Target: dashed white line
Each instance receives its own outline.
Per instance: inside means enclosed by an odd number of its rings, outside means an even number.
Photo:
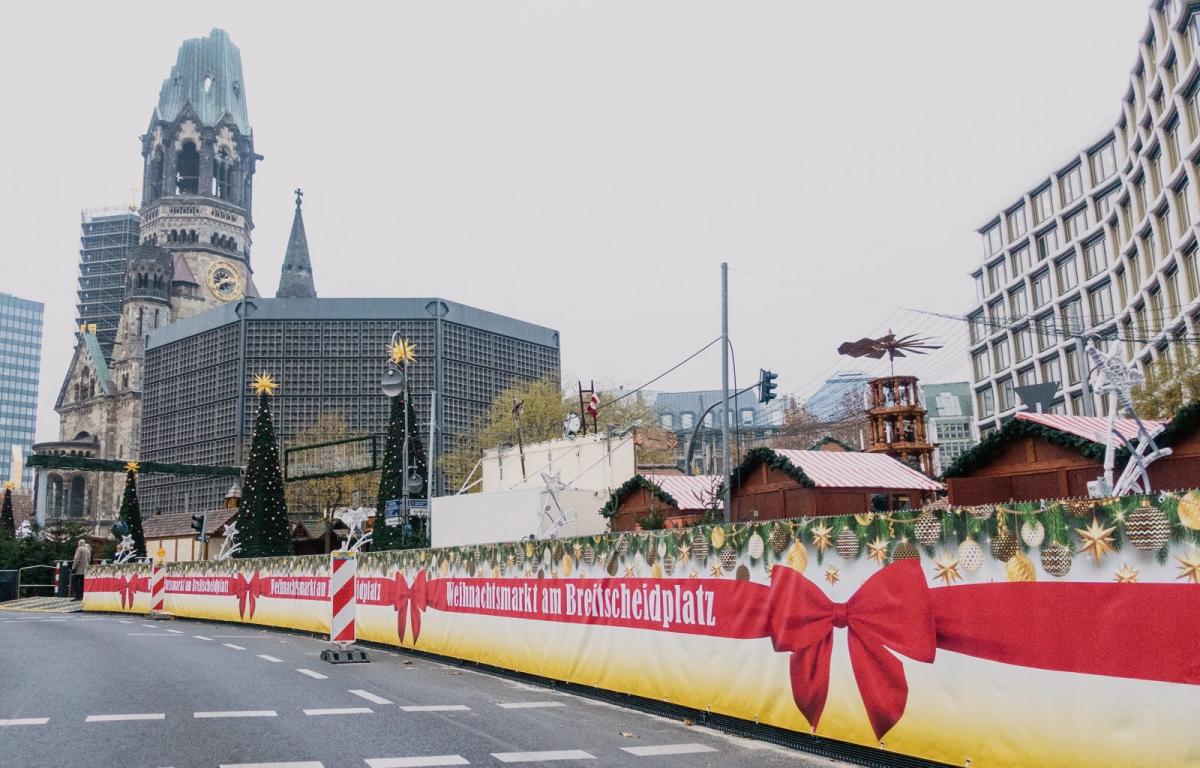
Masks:
[[[353,689],[348,691],[350,693],[370,701],[375,704],[388,705],[392,704],[393,702],[361,689]]]
[[[177,637],[177,635],[163,634],[165,633],[156,632],[154,633],[126,633],[126,636],[148,636],[161,637],[172,638]]]
[[[85,722],[100,722],[123,721],[146,720],[165,720],[165,714],[160,713],[158,714],[129,714],[107,715],[94,715],[86,717]]]
[[[133,623],[132,621],[126,620],[117,620],[118,623],[122,623],[129,624]]]
[[[311,716],[347,714],[368,714],[373,713],[372,709],[364,707],[359,708],[337,708],[315,709],[307,709],[303,710],[304,714]]]
[[[637,747],[621,748],[626,752],[636,756],[648,756],[671,755],[716,752],[715,748],[700,744],[692,743],[690,744],[681,744]]]
[[[542,708],[557,707],[562,707],[566,705],[561,702],[513,702],[509,703],[498,703],[497,705],[502,708],[509,709]]]
[[[306,675],[315,679],[328,679],[328,676],[324,675],[308,669],[301,668],[294,670]]]
[[[45,718],[31,718],[9,719],[0,719],[0,726],[40,725],[41,724],[46,724],[49,720],[48,716]]]
[[[311,761],[309,762],[279,762],[263,763],[241,764],[221,764],[219,768],[324,768],[323,764],[318,761]]]
[[[422,768],[440,766],[449,766],[470,765],[468,761],[459,755],[445,755],[441,756],[428,756],[393,758],[367,759],[366,763],[369,768]]]
[[[237,650],[246,650],[246,648],[244,647],[229,643],[223,643],[222,646]]]
[[[492,753],[493,757],[505,763],[539,762],[588,759],[595,759],[594,755],[581,750],[563,750],[561,751],[525,752],[503,753]]]
[[[164,631],[169,633],[176,634],[185,634],[184,632],[177,630],[169,629],[165,629]]]
[[[257,711],[228,711],[194,712],[194,718],[198,719],[219,718],[260,717],[276,717],[277,713],[272,710],[261,710]]]
[[[41,619],[37,621],[44,622],[57,622],[68,621],[68,619]]]
[[[470,707],[463,705],[433,705],[431,706],[401,706],[400,709],[406,712],[431,712],[454,711],[470,711]]]
[[[284,661],[278,658],[269,655],[263,654],[259,654],[258,657],[270,662],[280,663],[280,662]]]
[[[201,636],[192,636],[196,639],[198,639],[206,641],[212,641],[213,639],[209,637]]]

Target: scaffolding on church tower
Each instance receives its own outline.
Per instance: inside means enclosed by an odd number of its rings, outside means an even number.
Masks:
[[[128,250],[139,244],[140,218],[134,206],[126,206],[89,209],[81,211],[81,240],[77,313],[76,326],[95,323],[97,338],[106,361],[110,361],[122,310]]]

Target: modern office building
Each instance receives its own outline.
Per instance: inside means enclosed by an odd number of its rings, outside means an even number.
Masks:
[[[684,461],[689,438],[695,435],[693,460],[706,467],[705,471],[719,472],[722,444],[720,390],[652,393],[662,429],[678,434],[677,458],[680,464]],[[730,400],[731,445],[738,440],[744,447],[762,444],[778,433],[784,419],[785,403],[782,398],[767,404],[758,403],[758,392],[753,390]]]
[[[18,457],[22,465],[31,452],[35,434],[43,317],[43,304],[0,292],[0,481],[13,480],[13,460]],[[30,487],[32,470],[21,468],[20,484]]]
[[[1119,344],[1126,360],[1151,373],[1187,353],[1200,329],[1200,283],[1195,226],[1200,209],[1196,163],[1200,151],[1200,3],[1160,0],[1150,8],[1150,20],[1140,39],[1130,81],[1113,126],[1066,156],[1053,172],[1037,178],[980,227],[984,256],[973,274],[977,303],[969,322],[976,429],[986,435],[1017,412],[1016,386],[1057,381],[1062,387],[1052,412],[1075,415],[1104,414],[1106,405],[1098,396],[1085,403],[1082,384],[1088,368],[1078,353],[1077,338],[1094,336],[1099,347]]]
[[[961,454],[975,445],[972,426],[973,418],[971,383],[967,382],[953,382],[953,383],[921,385],[922,398],[927,409],[927,433],[929,441],[937,444],[933,457],[934,474],[940,476]]]
[[[103,357],[107,361],[111,359],[124,299],[126,264],[129,249],[138,245],[141,220],[134,207],[83,210],[81,213],[81,241],[77,314],[76,326],[95,326],[95,331]]]
[[[255,374],[268,371],[280,385],[271,402],[276,434],[285,445],[323,414],[340,414],[350,434],[375,434],[380,457],[386,436],[389,405],[380,388],[388,344],[395,331],[416,345],[416,362],[408,366],[414,406],[432,467],[440,454],[484,412],[499,393],[519,382],[560,375],[559,340],[557,331],[441,299],[248,298],[151,331],[146,344],[141,423],[141,458],[145,461],[218,465],[241,465],[241,447],[251,440],[257,400],[250,385]],[[183,512],[188,509],[218,508],[230,485],[227,477],[215,479],[147,474],[138,482],[143,514]],[[438,494],[442,486],[435,470],[432,489]]]
[[[805,407],[808,412],[818,419],[825,422],[835,421],[845,415],[848,407],[855,406],[861,411],[866,408],[868,397],[868,382],[874,377],[860,371],[843,371],[835,374],[824,382],[818,390],[805,401]]]

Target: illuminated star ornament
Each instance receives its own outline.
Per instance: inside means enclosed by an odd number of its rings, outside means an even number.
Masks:
[[[961,576],[958,572],[959,560],[949,554],[949,552],[944,550],[941,559],[934,559],[935,573],[934,578],[943,580],[946,586],[950,585],[956,580],[960,580]]]
[[[139,463],[135,461],[128,461],[125,466],[125,471],[137,473],[140,467]]]
[[[884,565],[888,559],[888,551],[887,553],[888,542],[880,538],[876,538],[876,540],[868,545],[868,557],[876,562],[880,566]]]
[[[388,345],[388,351],[392,362],[397,365],[402,365],[411,362],[415,362],[415,345],[404,338]]]
[[[1181,563],[1180,570],[1181,572],[1177,579],[1188,579],[1194,584],[1200,584],[1200,553],[1193,546],[1187,558],[1175,556],[1175,559]]]
[[[825,572],[825,580],[831,585],[836,584],[839,580],[839,572],[836,566],[830,565]]]
[[[711,571],[710,576],[717,579],[722,578],[722,570],[720,564],[713,564],[710,568]]]
[[[265,371],[255,376],[253,383],[255,394],[260,396],[264,394],[268,396],[273,396],[278,385],[270,374]]]
[[[1128,565],[1124,564],[1121,569],[1115,572],[1115,582],[1125,584],[1134,584],[1138,583],[1139,572],[1134,570],[1130,569]]]
[[[1107,554],[1116,552],[1112,545],[1113,541],[1110,535],[1116,528],[1102,528],[1094,516],[1092,523],[1086,528],[1075,529],[1081,536],[1081,544],[1080,551],[1091,555],[1095,558],[1096,564],[1100,564],[1101,557]]]
[[[823,553],[827,547],[832,546],[832,529],[822,524],[814,526],[811,530],[811,534],[813,543],[818,549],[820,553]]]

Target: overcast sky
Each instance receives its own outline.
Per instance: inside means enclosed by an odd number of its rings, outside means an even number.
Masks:
[[[970,308],[982,221],[1115,117],[1147,18],[1147,0],[862,0],[858,2],[574,2],[271,3],[24,3],[7,7],[0,56],[0,210],[2,290],[47,304],[37,438],[58,437],[53,405],[72,351],[80,209],[128,203],[143,174],[139,141],[182,40],[225,28],[240,48],[256,149],[266,157],[255,176],[253,269],[261,293],[274,295],[290,224],[294,187],[301,186],[316,283],[320,296],[440,296],[560,330],[565,375],[637,385],[667,369],[719,335],[719,262],[731,268],[731,332],[743,387],[764,367],[779,372],[781,393],[803,386],[838,362],[835,347],[891,321],[899,333],[916,323],[897,306],[961,313]],[[716,346],[653,388],[680,390],[718,387],[719,359]],[[961,334],[959,324],[946,322],[926,330]],[[937,370],[954,372],[958,356]]]

